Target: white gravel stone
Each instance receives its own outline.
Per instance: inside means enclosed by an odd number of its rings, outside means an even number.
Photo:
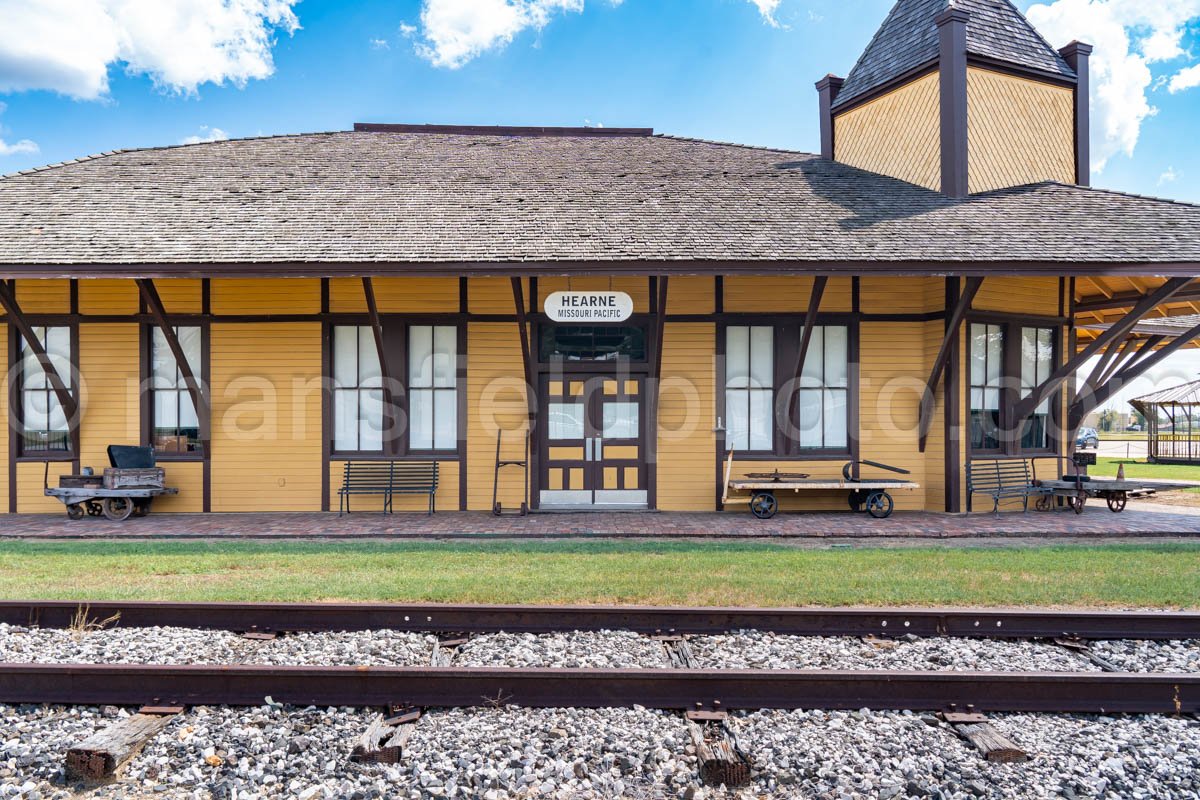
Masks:
[[[89,631],[75,631],[59,629],[26,628],[0,624],[0,661],[27,663],[196,664],[237,663],[244,640],[232,633],[179,628],[129,628],[115,627]]]
[[[500,633],[477,636],[459,648],[453,662],[455,666],[492,667],[605,668],[669,668],[671,664],[661,643],[639,634],[624,631],[576,632],[544,634],[518,634]]]
[[[1200,672],[1200,640],[1173,641],[1114,640],[1093,642],[1091,648],[1097,655],[1125,671],[1134,672]]]
[[[692,638],[688,643],[701,668],[752,669],[926,670],[981,671],[1099,671],[1099,667],[1075,653],[1051,644],[1020,641],[945,638],[881,640],[866,640],[853,637],[810,637],[774,634],[757,631],[742,631],[735,634]]]
[[[242,648],[244,663],[253,664],[331,666],[427,666],[430,662],[436,637],[431,635],[391,630],[295,634],[268,641],[245,641]]]

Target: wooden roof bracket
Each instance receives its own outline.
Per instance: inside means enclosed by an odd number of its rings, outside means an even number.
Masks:
[[[533,364],[528,323],[528,313],[525,301],[523,284],[521,277],[512,277],[511,281],[520,337],[520,342],[526,387],[527,407],[528,417],[531,421],[535,419],[537,406]]]
[[[1087,415],[1104,403],[1130,382],[1157,365],[1170,355],[1194,340],[1200,338],[1200,324],[1176,337],[1170,342],[1156,351],[1153,350],[1155,338],[1160,341],[1165,337],[1156,337],[1147,340],[1133,361],[1095,389],[1091,394],[1077,398],[1070,408],[1068,433],[1073,433]]]
[[[924,453],[933,418],[936,400],[936,388],[943,375],[963,321],[981,287],[984,277],[967,277],[963,291],[952,309],[948,309],[945,334],[921,398],[919,422],[919,451]]]
[[[174,328],[171,324],[164,305],[152,279],[144,278],[135,280],[140,293],[158,328],[162,332],[190,395],[200,423],[201,442],[205,455],[208,455],[210,444],[210,411],[208,401],[202,386],[184,352]]]
[[[1082,351],[1078,353],[1054,370],[1049,377],[1026,397],[1013,406],[1011,422],[1013,431],[1048,397],[1057,389],[1086,362],[1111,344],[1129,335],[1140,321],[1157,306],[1168,300],[1191,282],[1191,278],[1170,278],[1157,289],[1147,295],[1131,310],[1097,337]]]
[[[1130,349],[1136,341],[1131,334],[1127,334],[1123,342],[1113,342],[1104,352],[1095,368],[1085,382],[1085,387],[1094,390],[1098,386],[1103,384],[1120,366],[1125,359]]]
[[[362,276],[362,281],[370,325],[372,329],[378,353],[382,378],[386,387],[393,386],[385,353],[384,335],[376,300],[372,278],[368,276]]]
[[[821,300],[828,281],[827,276],[817,276],[814,281],[804,322],[801,332],[798,351],[788,403],[788,426],[795,424],[799,399],[799,390],[804,366]]]
[[[78,423],[79,406],[66,383],[59,374],[40,340],[34,333],[32,328],[18,304],[13,286],[5,281],[0,280],[0,303],[41,366],[68,420],[69,425],[73,426]]]

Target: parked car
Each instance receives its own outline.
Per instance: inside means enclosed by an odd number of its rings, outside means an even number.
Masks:
[[[1093,428],[1081,428],[1077,434],[1076,447],[1081,450],[1087,448],[1098,449],[1099,443],[1099,436],[1097,430]]]
[[[1126,429],[1127,432],[1142,432],[1143,428],[1141,424],[1136,423],[1129,425]]]

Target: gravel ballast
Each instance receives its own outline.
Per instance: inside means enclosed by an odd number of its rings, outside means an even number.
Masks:
[[[688,642],[700,668],[756,669],[1027,671],[1096,671],[1100,668],[1085,658],[1053,644],[1019,641],[938,638],[932,639],[865,640],[852,637],[810,637],[774,634],[757,631],[743,631],[735,634],[695,637]]]
[[[1093,642],[1090,647],[1097,655],[1123,670],[1130,672],[1200,672],[1200,640],[1173,641],[1118,640]]]
[[[591,668],[604,669],[627,668],[670,668],[671,664],[661,643],[639,634],[624,631],[574,632],[548,634],[508,633],[486,634],[475,637],[458,649],[452,664],[463,667],[562,668]]]

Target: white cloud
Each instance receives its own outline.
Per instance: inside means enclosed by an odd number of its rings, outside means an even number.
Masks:
[[[1055,0],[1047,4],[1034,5],[1026,11],[1030,21],[1056,46],[1064,45],[1075,38],[1096,46],[1091,59],[1093,139],[1092,150],[1093,166],[1100,172],[1112,157],[1121,154],[1132,155],[1139,137],[1142,123],[1158,112],[1149,100],[1149,91],[1166,77],[1160,74],[1157,82],[1152,66],[1188,56],[1181,44],[1190,23],[1200,18],[1200,0]],[[1190,67],[1176,72],[1170,80],[1171,91],[1180,91],[1200,84],[1200,72]]]
[[[9,155],[28,154],[33,154],[39,152],[39,147],[34,141],[27,139],[21,139],[11,144],[7,143],[4,139],[0,139],[0,157]],[[7,107],[6,103],[0,102],[0,114],[3,114]]]
[[[244,84],[247,80],[267,78],[274,70],[271,51],[277,29],[292,34],[299,26],[291,7],[297,0],[31,0],[0,0],[0,92],[46,89],[80,99],[99,99],[108,93],[108,70],[112,64],[123,64],[128,73],[149,75],[159,87],[190,94],[205,82]]]
[[[196,144],[208,142],[223,141],[229,138],[228,134],[220,128],[201,125],[200,130],[200,134],[186,137],[180,140],[178,144]]]
[[[373,38],[369,40],[372,49],[381,50],[391,49],[389,43],[385,39]]]
[[[1158,186],[1162,186],[1166,184],[1175,182],[1179,176],[1173,166],[1169,166],[1159,177],[1157,183]]]
[[[584,12],[585,0],[423,0],[420,17],[419,39],[414,46],[417,53],[436,67],[458,69],[484,53],[496,49],[502,49],[511,43],[517,35],[527,30],[541,31],[556,15]],[[768,25],[779,26],[774,15],[782,0],[746,0],[757,7]],[[418,28],[405,23],[399,28],[406,38],[417,38]],[[609,6],[620,6],[624,0],[605,0]]]

